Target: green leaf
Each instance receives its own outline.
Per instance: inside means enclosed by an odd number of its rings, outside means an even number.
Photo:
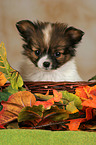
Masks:
[[[41,99],[48,100],[54,97],[52,96],[54,95],[44,95],[40,93],[35,93],[35,97],[36,96]]]
[[[6,78],[11,84],[13,89],[17,89],[18,91],[18,87],[22,87],[23,86],[23,82],[22,78],[19,73],[20,72],[18,72],[12,68],[9,64],[7,60],[7,56],[5,46],[4,48],[4,44],[3,41],[0,45],[0,71],[3,72]]]
[[[69,118],[69,113],[64,109],[60,109],[56,106],[52,106],[51,109],[47,110],[45,110],[43,115],[44,119],[48,119],[46,120],[50,119],[48,120],[59,121],[64,120]]]
[[[79,109],[83,109],[82,108],[81,102],[82,103],[80,98],[74,94],[72,93],[67,92],[69,91],[61,91],[62,95],[62,97],[63,103],[67,105],[69,102],[74,101],[74,105]]]
[[[7,92],[11,94],[17,93],[19,91],[17,89],[13,89],[11,85],[9,86],[4,89],[3,88],[3,92],[7,93]]]
[[[95,80],[96,80],[96,74],[95,76],[88,80],[88,81]]]
[[[18,91],[26,91],[26,89],[22,87],[20,87],[19,86]]]
[[[66,110],[70,112],[72,114],[79,112],[79,111],[75,105],[74,106],[74,101],[71,102],[70,101],[66,107]]]
[[[26,91],[26,89],[22,87],[18,88],[18,91],[17,89],[13,89],[12,86],[13,85],[10,85],[4,89],[3,88],[3,92],[7,93],[7,92],[11,94],[17,93],[19,91]]]
[[[0,92],[0,101],[1,102],[1,101],[7,101],[9,97],[10,95],[11,97],[11,93],[7,92]],[[3,108],[3,106],[1,104],[0,102],[0,104],[0,112]]]
[[[33,105],[33,107],[28,106],[22,109],[18,116],[18,122],[27,121],[32,121],[33,119],[33,121],[37,119],[41,119],[41,118],[43,114],[43,106],[42,105],[36,106]]]
[[[0,105],[0,111],[4,108],[2,107],[4,106]]]
[[[3,101],[7,101],[9,97],[10,95],[11,97],[11,93],[5,92],[7,93],[3,92],[0,92],[0,102]]]

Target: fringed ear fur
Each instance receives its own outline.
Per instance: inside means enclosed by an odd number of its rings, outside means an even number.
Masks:
[[[65,37],[69,39],[75,44],[76,44],[81,40],[83,35],[84,35],[84,32],[80,30],[73,27],[70,27],[66,29],[65,33]]]
[[[18,22],[17,21],[16,26],[17,28],[20,33],[22,33],[29,30],[34,31],[35,30],[35,26],[34,25],[31,21],[27,20],[23,20]]]
[[[32,21],[27,20],[24,20],[17,22],[16,25],[17,28],[20,33],[20,34],[23,38],[24,41],[27,42],[29,41],[32,35],[35,31],[36,28],[35,27],[34,23],[30,22]]]

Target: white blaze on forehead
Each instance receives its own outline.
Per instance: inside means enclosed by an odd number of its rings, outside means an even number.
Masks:
[[[51,24],[49,24],[45,27],[46,28],[42,30],[44,35],[44,41],[47,46],[48,46],[49,43],[52,30]]]

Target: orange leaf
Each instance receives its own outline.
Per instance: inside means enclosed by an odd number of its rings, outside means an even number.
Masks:
[[[92,98],[94,99],[87,99],[86,101],[82,102],[82,105],[87,107],[96,108],[96,99]]]
[[[53,90],[54,100],[56,102],[57,102],[61,101],[62,95],[62,93],[57,91],[58,90]]]
[[[76,95],[82,99],[85,98],[87,99],[87,95],[85,91],[83,86],[79,87],[77,87],[75,91],[76,92],[75,95]]]
[[[4,84],[5,84],[7,80],[2,72],[0,72],[0,86],[4,86]]]
[[[84,98],[87,99],[91,97],[93,96],[91,95],[96,96],[96,85],[92,87],[88,86],[84,86],[78,87],[77,86],[75,95],[79,96],[80,98],[84,100]]]
[[[36,101],[35,97],[31,92],[25,91],[22,91],[18,92],[14,94],[9,97],[8,101],[4,102],[6,101],[2,101],[1,104],[3,105],[3,109],[0,113],[0,124],[3,124],[11,121],[15,119],[17,119],[18,115],[23,107],[29,106],[33,106],[34,105]]]
[[[50,109],[51,107],[54,103],[54,98],[52,98],[46,101],[35,101],[37,102],[33,105],[39,106],[40,105],[44,105],[42,106],[46,109]]]
[[[96,85],[92,86],[94,87],[90,87],[90,89],[88,93],[92,95],[96,96]]]
[[[69,126],[69,130],[72,131],[77,131],[81,123],[86,121],[86,119],[84,118],[80,118],[76,119],[68,120],[71,122],[67,125]]]

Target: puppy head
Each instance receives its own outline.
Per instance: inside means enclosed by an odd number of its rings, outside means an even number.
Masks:
[[[65,63],[72,58],[75,54],[75,50],[77,45],[80,41],[81,40],[83,35],[84,35],[84,32],[80,30],[73,27],[69,27],[65,24],[61,23],[56,23],[42,22],[32,23],[31,21],[27,20],[21,20],[23,21],[19,21],[16,25],[17,28],[20,33],[20,34],[25,42],[25,43],[23,46],[24,50],[23,54],[27,56],[35,65],[35,66],[45,70],[56,69],[63,65]]]

